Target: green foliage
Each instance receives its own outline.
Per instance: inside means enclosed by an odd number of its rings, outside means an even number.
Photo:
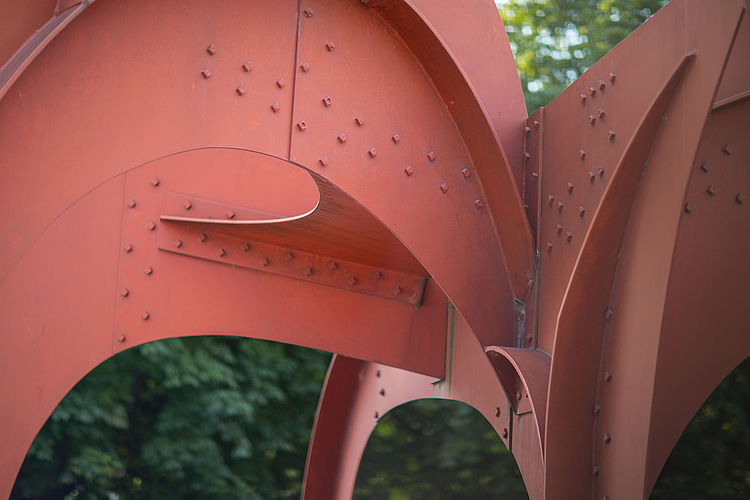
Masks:
[[[390,412],[379,421],[365,451],[358,475],[354,498],[399,500],[422,499],[470,499],[483,498],[528,499],[525,488],[514,459],[490,424],[474,409],[465,404],[447,400],[420,400],[399,407]]]
[[[606,53],[667,2],[663,0],[504,0],[499,7],[515,57],[529,113],[548,103]]]
[[[275,343],[228,337],[193,337],[154,342],[126,351],[96,368],[67,395],[47,422],[28,453],[11,498],[225,498],[270,499],[294,498],[299,495],[308,438],[329,354]]]

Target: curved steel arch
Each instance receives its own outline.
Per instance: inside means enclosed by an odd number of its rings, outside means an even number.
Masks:
[[[318,411],[305,478],[305,498],[350,497],[360,455],[379,416],[398,404],[421,397],[448,397],[473,405],[491,422],[515,456],[531,498],[646,497],[685,423],[721,378],[750,352],[743,303],[748,297],[750,229],[747,133],[740,125],[748,116],[750,29],[742,2],[674,1],[601,60],[552,103],[527,119],[510,48],[493,2],[307,0],[303,2],[157,2],[104,1],[13,4],[18,23],[0,39],[0,225],[5,242],[0,253],[0,295],[3,312],[0,397],[15,404],[0,409],[2,492],[7,494],[30,442],[59,399],[92,367],[122,349],[158,338],[204,333],[235,334],[279,340],[336,352]],[[707,351],[703,342],[713,327],[721,341]]]

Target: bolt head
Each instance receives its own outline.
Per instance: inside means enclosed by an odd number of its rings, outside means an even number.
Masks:
[[[132,252],[133,248],[132,244],[128,243],[124,246],[124,250],[127,254],[128,253]]]
[[[304,16],[309,18],[313,16],[313,9],[309,8],[306,8],[303,10]]]
[[[178,240],[175,241],[175,246],[176,248],[180,248],[182,245],[182,241],[178,239]]]
[[[608,138],[610,142],[614,142],[616,134],[615,131],[611,130],[609,130],[608,133]]]
[[[326,96],[322,98],[322,100],[323,104],[327,107],[330,107],[332,104],[332,97],[328,96]]]
[[[589,93],[592,97],[596,96],[597,90],[595,87],[591,87],[590,86]]]
[[[128,203],[128,207],[130,208],[134,208],[136,205],[136,201],[134,200],[130,200]]]
[[[564,203],[562,201],[558,201],[558,210],[560,213],[562,212],[564,207]]]
[[[217,255],[220,257],[224,257],[226,254],[226,250],[224,248],[220,248],[217,252]]]
[[[310,268],[309,266],[304,269],[304,274],[305,276],[309,276],[311,275],[313,271],[311,267]]]
[[[207,79],[211,77],[212,76],[212,72],[208,68],[204,68],[201,72],[202,75],[204,79]]]
[[[605,173],[605,169],[602,167],[601,166],[598,170],[599,175],[600,177],[604,177]]]
[[[239,96],[243,96],[246,94],[247,90],[245,86],[246,85],[240,85],[236,88],[236,92]]]
[[[279,111],[280,109],[280,104],[277,102],[273,102],[270,107],[273,112],[275,113]]]
[[[552,195],[548,195],[548,202],[551,206],[553,204],[554,200],[554,196]]]
[[[309,63],[308,62],[304,62],[300,65],[300,69],[304,72],[309,72],[309,71],[311,67]]]
[[[712,196],[716,194],[716,190],[715,186],[712,185],[708,185],[706,188],[706,193]]]
[[[154,222],[150,222],[147,226],[147,229],[150,231],[154,231],[156,227],[156,224]]]
[[[553,247],[552,243],[548,242],[546,244],[546,248],[548,252],[551,252],[553,248]]]
[[[685,203],[684,208],[684,212],[689,214],[692,213],[693,213],[694,209],[693,205],[689,203]]]
[[[127,339],[126,338],[125,334],[121,334],[123,333],[119,334],[117,338],[118,342],[122,343],[123,342]]]
[[[346,134],[345,133],[341,133],[337,135],[337,138],[338,142],[342,144],[346,142],[347,138]]]
[[[593,171],[589,171],[588,174],[589,180],[592,184],[595,181],[596,177],[595,173]]]
[[[393,134],[391,138],[394,143],[394,144],[398,144],[400,142],[400,138],[399,134]]]
[[[235,216],[236,215],[234,211],[230,209],[231,210],[227,210],[227,211],[225,214],[228,219],[233,219]]]
[[[330,261],[328,264],[328,269],[331,271],[335,271],[337,268],[338,267],[336,262],[334,261]]]
[[[572,241],[573,237],[573,236],[572,232],[567,232],[566,235],[566,239],[568,242]]]
[[[307,125],[305,121],[301,121],[297,122],[297,127],[300,131],[304,131],[307,129]]]
[[[558,223],[555,227],[555,231],[558,235],[562,233],[563,226],[559,224]]]
[[[567,188],[569,193],[572,193],[574,189],[574,187],[573,183],[569,182],[567,184]]]
[[[356,125],[360,127],[364,125],[364,121],[359,115],[354,118]]]
[[[373,147],[372,147],[368,149],[368,154],[371,158],[375,158],[377,154],[376,149]]]
[[[394,287],[392,291],[393,291],[394,296],[399,296],[402,292],[403,291],[401,287],[397,285],[397,286]]]
[[[413,174],[413,168],[410,166],[406,166],[404,169],[405,174],[408,176],[414,175]]]
[[[583,217],[585,215],[585,211],[584,207],[579,207],[577,211],[579,217]]]
[[[742,204],[744,203],[746,199],[746,195],[742,194],[743,193],[738,193],[735,198],[735,202],[738,204]]]
[[[595,465],[592,469],[592,474],[595,478],[596,477],[599,475],[600,471],[600,467]]]
[[[120,295],[124,297],[127,297],[129,294],[129,289],[127,288],[122,288],[120,291]]]
[[[508,429],[506,428],[503,429],[502,437],[505,439],[507,439],[509,434],[508,433]]]
[[[328,166],[329,164],[329,160],[327,156],[326,155],[322,155],[318,160],[319,164],[324,167]]]
[[[245,61],[241,66],[244,72],[250,72],[252,69],[253,68],[251,62],[249,61]]]
[[[246,252],[247,250],[248,252],[250,248],[250,244],[247,242],[243,242],[241,245],[242,250]]]
[[[185,200],[184,205],[185,210],[190,210],[192,207],[192,203],[190,201],[186,201]]]
[[[270,261],[266,258],[262,258],[264,259],[261,259],[260,264],[263,268],[264,267],[268,266],[269,262]]]
[[[356,277],[354,276],[352,276],[348,281],[349,285],[352,286],[356,285],[358,281]]]
[[[613,83],[616,81],[616,74],[611,72],[610,74],[609,72],[609,80],[612,84]]]
[[[589,121],[592,126],[594,125],[596,121],[596,117],[593,115],[589,115]]]
[[[150,314],[146,311],[142,313],[141,317],[144,321],[149,319],[150,318]]]
[[[610,444],[611,442],[611,435],[609,432],[605,432],[603,436],[603,442],[606,444]]]
[[[434,162],[436,159],[436,153],[433,151],[429,151],[426,155],[427,159],[432,162]]]
[[[585,94],[581,94],[580,97],[580,101],[581,103],[585,103],[587,99],[587,96]]]
[[[605,319],[608,321],[612,319],[614,315],[614,311],[611,309],[607,309],[605,312]]]
[[[147,265],[144,269],[144,273],[147,275],[151,275],[153,272],[153,271],[152,267]]]
[[[607,371],[605,371],[603,376],[604,380],[604,381],[609,382],[612,380],[612,376],[611,372]]]
[[[331,52],[335,50],[335,43],[332,41],[330,41],[326,43],[326,47],[329,52]]]
[[[722,153],[723,153],[728,156],[729,156],[734,152],[734,148],[732,145],[726,144],[722,147]]]
[[[464,168],[460,171],[464,178],[468,178],[470,175],[470,171],[468,168]]]
[[[155,187],[159,186],[160,182],[161,181],[157,178],[153,178],[151,182],[152,186]]]
[[[476,199],[473,203],[476,209],[480,209],[483,207],[483,203],[480,199]]]
[[[286,251],[282,256],[282,258],[286,263],[294,258],[294,254],[290,251]]]
[[[595,404],[592,411],[595,416],[598,416],[601,412],[601,406],[597,404],[596,406]]]
[[[214,56],[217,51],[217,50],[214,44],[210,44],[207,48],[206,50],[209,55]]]
[[[199,235],[199,238],[200,242],[205,242],[206,238],[207,240],[207,235],[205,233],[201,232]]]
[[[580,159],[583,160],[584,160],[586,156],[586,152],[582,149],[580,151],[579,149],[579,154],[578,154]]]
[[[448,187],[447,183],[444,182],[440,184],[440,190],[444,193],[446,193],[448,189]]]
[[[282,77],[283,78],[279,78],[276,82],[276,84],[278,88],[283,88],[286,84],[286,80]]]
[[[598,117],[600,120],[604,118],[606,115],[606,111],[602,108],[601,107],[598,111]]]
[[[383,277],[382,272],[378,271],[374,271],[376,272],[373,272],[373,279],[378,280],[379,280]]]

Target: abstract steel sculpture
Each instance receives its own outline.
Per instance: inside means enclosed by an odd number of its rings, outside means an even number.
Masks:
[[[305,474],[304,498],[349,498],[367,438],[382,414],[407,401],[428,397],[462,400],[480,410],[517,459],[531,498],[646,498],[671,449],[694,413],[722,378],[750,353],[746,304],[750,298],[750,28],[743,0],[674,0],[597,63],[551,104],[527,117],[512,54],[494,2],[410,0],[171,1],[167,0],[5,2],[0,41],[0,210],[3,242],[0,258],[0,367],[0,495],[7,495],[34,435],[67,391],[97,364],[134,345],[174,336],[224,334],[277,340],[336,352],[320,402]]]

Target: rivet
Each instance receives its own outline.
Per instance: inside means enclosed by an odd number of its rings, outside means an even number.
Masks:
[[[402,288],[398,285],[393,288],[393,293],[395,296],[399,296],[402,292]]]
[[[141,316],[141,317],[144,321],[149,319],[150,318],[150,314],[146,311],[144,311]]]
[[[300,69],[304,72],[309,72],[310,68],[310,64],[308,62],[304,62],[300,65]]]
[[[244,72],[250,72],[252,69],[252,65],[250,61],[245,61],[241,66]]]
[[[534,337],[532,335],[528,335],[526,338],[527,344],[529,344],[529,345],[533,344]]]
[[[364,125],[364,121],[358,114],[354,119],[355,123],[360,127]]]
[[[379,393],[381,396],[385,396],[385,389],[381,389],[379,392]]]
[[[738,193],[735,198],[735,202],[739,204],[743,204],[747,196],[741,193]]]
[[[199,239],[202,243],[203,242],[207,239],[207,235],[203,232],[202,231],[199,235]]]
[[[589,171],[588,174],[590,183],[592,183],[595,181],[596,177],[595,173],[593,171]]]
[[[261,266],[264,267],[268,266],[269,262],[270,261],[266,258],[262,258],[260,262]]]
[[[600,80],[599,83],[599,89],[601,90],[605,90],[606,84],[607,83],[603,80]]]
[[[283,78],[279,78],[276,82],[276,84],[278,88],[283,88],[286,84],[286,80],[282,77]]]
[[[270,107],[273,112],[275,113],[279,111],[280,109],[280,104],[277,102],[273,102]]]
[[[327,156],[326,155],[322,155],[318,160],[321,166],[325,167],[329,165],[329,160]]]
[[[552,248],[553,250],[553,245],[549,242],[546,243],[546,248],[548,252],[551,252]]]
[[[614,142],[615,137],[616,135],[615,131],[611,130],[609,130],[608,133],[608,138],[610,142]]]
[[[302,121],[298,121],[296,125],[297,125],[297,128],[301,131],[305,131],[307,127],[307,125],[305,121],[303,119]]]
[[[550,194],[549,196],[548,194],[548,202],[550,205],[551,206],[553,204],[554,200],[554,196]]]
[[[235,213],[230,209],[231,210],[227,210],[225,214],[228,219],[232,219],[235,217]]]
[[[378,368],[378,370],[376,370],[376,377],[379,378],[381,377],[381,372]]]
[[[341,133],[337,135],[337,138],[338,142],[342,144],[346,142],[347,138],[346,134],[345,133]]]
[[[508,429],[506,428],[503,429],[502,437],[505,439],[509,438],[508,437]]]
[[[583,217],[585,214],[585,208],[581,206],[580,205],[577,211],[579,217]]]
[[[573,236],[572,232],[567,232],[566,235],[566,239],[568,242],[572,241],[573,237]]]
[[[532,130],[530,127],[526,126],[524,128],[524,132],[527,137],[531,134]]]
[[[600,177],[604,177],[605,173],[605,169],[603,167],[599,167],[598,172]]]
[[[496,417],[500,417],[501,415],[501,411],[500,407],[496,407],[495,417],[496,415]]]
[[[609,382],[612,380],[612,376],[611,372],[607,371],[605,371],[603,376],[604,380],[604,381]]]
[[[328,264],[328,269],[331,271],[335,271],[337,268],[337,263],[334,261],[330,261]]]
[[[410,166],[406,166],[404,169],[405,174],[408,176],[414,175],[413,174],[413,168]]]
[[[372,147],[368,149],[368,154],[371,158],[375,158],[377,154],[376,149],[373,147]]]
[[[210,44],[207,48],[206,50],[208,54],[213,56],[216,52],[217,50],[214,44]]]
[[[226,250],[223,248],[219,248],[218,252],[217,250],[217,255],[220,257],[224,257],[226,254]]]
[[[309,276],[311,275],[313,271],[311,267],[310,268],[309,266],[304,269],[304,274],[305,276]]]
[[[609,81],[612,83],[614,83],[616,79],[616,74],[611,72],[610,74],[609,72]]]
[[[448,189],[448,187],[447,183],[444,182],[440,184],[440,190],[444,193],[446,193]]]
[[[243,242],[241,246],[242,250],[246,252],[247,250],[248,252],[250,248],[250,244],[247,242]]]
[[[600,414],[601,410],[601,406],[597,404],[593,406],[593,411],[592,411],[595,416],[597,416]]]
[[[539,174],[536,172],[531,172],[530,174],[532,181],[536,181],[538,177]]]
[[[600,120],[605,118],[606,114],[606,111],[602,108],[601,107],[598,111],[598,117]]]
[[[531,157],[531,155],[529,152],[525,151],[524,150],[523,157],[524,163],[528,163]]]
[[[605,318],[608,322],[609,321],[612,319],[614,315],[614,311],[611,309],[607,309],[605,312]]]
[[[589,121],[592,126],[594,125],[596,121],[596,117],[593,115],[589,115]]]
[[[184,203],[184,206],[185,210],[190,210],[192,206],[192,203],[188,200],[187,199]]]
[[[130,208],[134,208],[136,205],[136,201],[134,200],[130,200],[128,203],[128,207]]]
[[[153,178],[151,182],[152,186],[155,187],[159,186],[160,182],[161,181],[157,178]]]
[[[521,400],[522,396],[522,395],[520,391],[517,391],[516,394],[516,398],[517,400]]]
[[[711,166],[709,162],[705,161],[703,161],[700,166],[700,168],[702,171],[708,173],[711,168]]]
[[[147,229],[150,231],[154,231],[156,227],[156,226],[154,222],[150,222],[147,226]]]
[[[538,120],[534,120],[533,122],[533,126],[534,130],[539,130],[539,128],[540,122]]]
[[[180,248],[182,245],[182,241],[178,239],[178,240],[175,241],[175,246],[176,248]]]
[[[688,213],[689,214],[693,212],[694,210],[694,209],[693,205],[689,203],[685,203],[684,208],[684,212]]]
[[[126,297],[129,295],[129,289],[127,288],[122,288],[120,292],[121,296]]]
[[[706,192],[710,195],[712,196],[715,195],[716,191],[716,188],[712,185],[708,185],[706,188]]]
[[[580,159],[583,160],[584,160],[586,156],[586,152],[582,149],[580,151],[579,149],[579,154],[578,154]]]
[[[313,16],[313,10],[310,8],[305,8],[303,11],[304,15],[309,18]]]
[[[400,142],[400,138],[399,134],[393,134],[391,138],[394,144],[398,144]]]
[[[376,272],[373,272],[373,278],[376,280],[380,280],[382,277],[382,272],[378,271],[374,271]]]
[[[476,209],[481,209],[483,205],[483,202],[479,199],[475,199],[473,203]]]
[[[558,234],[558,235],[562,233],[563,226],[559,224],[556,224],[555,229],[556,234]]]
[[[326,107],[330,107],[332,104],[332,99],[330,96],[326,96],[322,98],[322,101]]]
[[[240,96],[244,96],[245,95],[247,91],[245,86],[243,85],[239,85],[236,89],[236,93]]]
[[[133,248],[132,244],[128,243],[124,246],[124,250],[127,254],[128,253],[132,252]]]
[[[562,201],[558,201],[558,210],[560,213],[562,212],[564,207],[564,203]]]
[[[212,74],[210,70],[211,69],[205,68],[201,71],[201,73],[205,80],[206,79],[210,78]]]
[[[600,467],[596,465],[592,467],[592,473],[594,477],[598,477],[600,472]]]
[[[436,153],[433,151],[429,151],[426,155],[427,159],[432,162],[434,162],[436,159]]]
[[[605,432],[603,436],[603,442],[606,444],[610,444],[611,442],[611,435],[609,432]]]
[[[376,411],[374,413],[374,418],[377,419],[379,418],[379,413],[380,412]]]
[[[329,52],[331,52],[335,50],[335,45],[333,41],[330,41],[326,43],[326,47]]]
[[[349,285],[352,286],[356,285],[358,281],[356,277],[354,276],[352,276],[348,281]]]
[[[728,156],[732,154],[734,150],[733,146],[729,145],[730,144],[725,144],[722,148],[721,152]]]
[[[123,333],[119,334],[117,338],[118,342],[122,343],[123,342],[126,340],[126,337]]]
[[[573,192],[574,187],[573,183],[569,182],[568,181],[567,186],[568,192],[571,193]]]
[[[595,87],[590,87],[589,92],[592,97],[594,97],[596,95],[597,91]]]
[[[464,178],[468,178],[470,176],[470,172],[468,168],[464,168],[460,171]]]
[[[290,251],[286,251],[282,256],[282,260],[283,260],[286,262],[290,261],[294,258],[294,254]]]
[[[581,103],[585,103],[587,99],[586,95],[581,93],[580,98]]]

